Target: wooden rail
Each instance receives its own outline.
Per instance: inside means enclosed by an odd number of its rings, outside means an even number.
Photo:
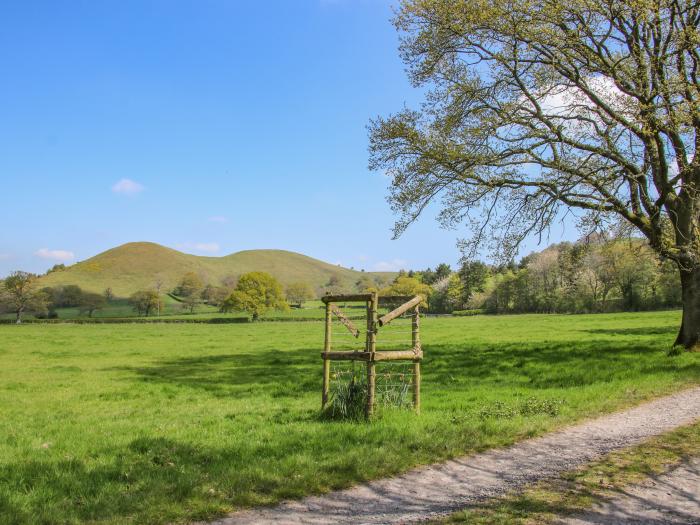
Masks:
[[[338,361],[344,360],[357,361],[381,361],[404,360],[421,360],[423,356],[422,351],[408,350],[388,350],[384,351],[377,351],[373,353],[369,352],[343,351],[334,351],[321,353],[321,357],[325,360]]]
[[[320,299],[325,303],[342,302],[364,302],[371,301],[374,294],[368,293],[366,294],[350,294],[330,295],[326,295]]]
[[[348,330],[355,338],[358,338],[360,334],[360,330],[345,316],[339,308],[332,304],[328,303],[332,312]]]
[[[379,328],[386,325],[396,318],[400,316],[412,308],[417,307],[424,299],[420,296],[415,296],[415,297],[378,319]]]

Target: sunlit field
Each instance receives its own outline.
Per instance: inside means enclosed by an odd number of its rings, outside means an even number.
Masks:
[[[224,325],[0,325],[0,523],[165,523],[214,518],[234,509],[318,493],[399,472],[415,465],[504,444],[700,382],[700,353],[667,357],[681,313],[673,312],[568,316],[523,315],[423,319],[421,334],[424,346],[422,412],[418,417],[408,411],[385,411],[373,422],[331,422],[320,418],[322,322],[272,322]]]

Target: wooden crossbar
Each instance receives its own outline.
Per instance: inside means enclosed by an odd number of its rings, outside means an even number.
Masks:
[[[358,338],[360,334],[360,330],[345,316],[341,310],[334,305],[330,303],[330,308],[332,312],[354,337]]]
[[[372,300],[373,294],[370,293],[366,294],[352,294],[330,295],[326,295],[321,298],[322,302],[327,303],[325,304],[336,302],[366,302]]]
[[[322,358],[326,360],[341,361],[345,360],[356,361],[382,361],[405,360],[418,361],[422,359],[423,355],[421,350],[391,350],[387,351],[367,352],[339,351],[325,352],[321,353]]]
[[[407,311],[419,305],[423,300],[422,296],[415,296],[414,298],[398,307],[397,308],[378,319],[378,326],[381,327],[386,325],[396,318],[400,316]]]

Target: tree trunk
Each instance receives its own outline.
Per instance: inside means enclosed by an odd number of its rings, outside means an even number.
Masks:
[[[700,269],[688,270],[681,269],[680,274],[683,310],[681,326],[675,344],[684,346],[686,349],[696,351],[700,350]]]

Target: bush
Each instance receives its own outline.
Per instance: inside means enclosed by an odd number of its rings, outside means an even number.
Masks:
[[[486,312],[482,309],[469,309],[467,310],[456,310],[452,312],[453,317],[454,316],[473,316],[483,314]]]

